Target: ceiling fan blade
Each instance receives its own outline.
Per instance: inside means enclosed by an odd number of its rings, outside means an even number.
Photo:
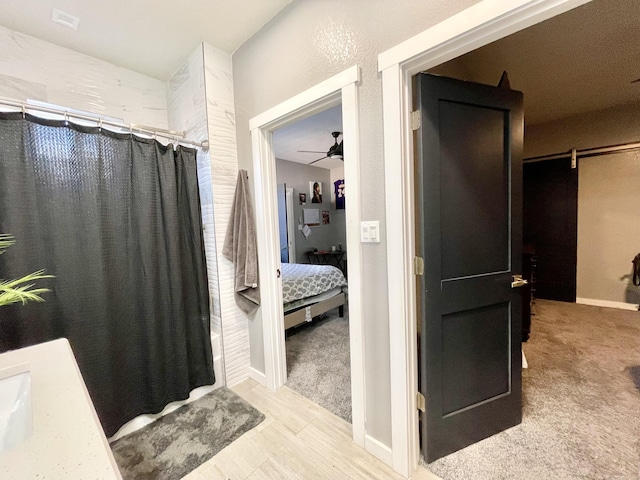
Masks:
[[[308,163],[307,165],[310,165],[317,162],[327,158],[329,157],[325,156]]]
[[[327,153],[324,151],[302,151],[300,150],[297,152],[302,153]]]

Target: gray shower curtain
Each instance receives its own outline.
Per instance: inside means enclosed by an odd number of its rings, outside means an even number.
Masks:
[[[10,113],[0,113],[0,233],[13,234],[17,243],[0,257],[0,279],[16,278],[43,268],[55,278],[37,283],[52,290],[43,295],[45,302],[0,307],[0,352],[63,337],[68,337],[107,437],[113,434],[126,422],[139,414],[159,412],[169,402],[187,398],[192,388],[214,383],[210,337],[209,304],[196,167],[196,153],[194,149],[165,147],[154,140],[82,126]]]

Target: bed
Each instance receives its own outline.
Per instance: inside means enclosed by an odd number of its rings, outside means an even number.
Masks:
[[[329,265],[321,265],[282,263],[282,274],[284,317],[285,329],[289,329],[302,323],[309,322],[315,317],[334,308],[338,308],[340,317],[343,317],[347,282],[342,272],[336,267]]]

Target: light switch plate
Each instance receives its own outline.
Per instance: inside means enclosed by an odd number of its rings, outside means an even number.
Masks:
[[[380,243],[380,234],[379,221],[362,221],[361,224],[361,243]]]

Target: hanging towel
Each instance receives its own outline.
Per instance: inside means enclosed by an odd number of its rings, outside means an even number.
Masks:
[[[239,170],[236,188],[222,253],[224,257],[233,262],[235,269],[235,297],[236,303],[241,310],[248,314],[256,310],[259,305],[260,299],[258,284],[258,269],[257,246],[254,215],[248,185],[246,170]]]

